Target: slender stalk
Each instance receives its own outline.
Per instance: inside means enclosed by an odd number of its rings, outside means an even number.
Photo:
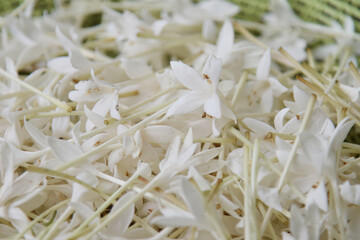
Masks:
[[[349,65],[351,72],[356,80],[360,83],[360,74],[357,68],[353,62],[350,62]]]
[[[239,96],[247,80],[248,74],[247,70],[246,72],[245,70],[241,77],[237,85],[236,84],[235,92],[232,99],[231,104],[231,106],[233,109]]]
[[[245,144],[244,149],[243,165],[244,185],[244,208],[245,232],[245,239],[252,239],[251,217],[252,211],[251,213],[250,188],[250,184],[249,173],[248,169],[250,156],[250,146]]]
[[[307,106],[302,123],[301,124],[298,134],[293,145],[287,161],[285,165],[277,187],[278,191],[280,191],[284,184],[285,183],[287,174],[294,159],[299,145],[300,143],[300,134],[304,131],[307,126],[311,116],[313,108],[315,104],[316,100],[316,95],[313,94],[310,99]]]
[[[350,47],[346,48],[343,58],[341,60],[340,65],[331,81],[330,85],[328,87],[325,92],[327,94],[328,94],[335,84],[343,70],[346,65],[347,62],[350,56],[351,52]]]
[[[27,171],[32,172],[43,174],[49,176],[53,176],[58,177],[69,180],[78,184],[98,194],[105,199],[109,198],[107,197],[109,196],[102,192],[83,181],[77,178],[65,173],[44,168],[28,165],[23,166],[25,167]]]
[[[72,110],[72,107],[71,107],[65,103],[60,101],[57,99],[53,97],[48,95],[29,84],[25,82],[10,74],[1,68],[0,69],[0,74],[8,79],[9,79],[17,83],[21,86],[31,91],[49,101],[55,105],[69,112],[73,111]]]
[[[251,223],[252,239],[258,239],[258,235],[257,216],[256,202],[257,196],[257,176],[258,166],[259,150],[260,152],[259,146],[260,142],[258,138],[256,138],[254,142],[253,148],[251,170],[251,177],[250,181],[251,187],[250,192],[251,200],[250,204],[251,210]]]

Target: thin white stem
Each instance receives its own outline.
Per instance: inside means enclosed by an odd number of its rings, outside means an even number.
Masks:
[[[241,77],[237,85],[236,84],[235,92],[232,99],[231,104],[231,106],[233,109],[239,96],[247,80],[248,74],[247,70],[246,72],[245,70]]]
[[[251,218],[251,214],[252,214],[251,210],[250,195],[250,183],[248,167],[249,167],[250,151],[250,147],[249,145],[245,145],[244,150],[243,165],[244,185],[244,209],[245,229],[245,239],[252,239]]]
[[[250,202],[251,210],[251,214],[252,218],[251,219],[252,239],[258,239],[258,229],[256,216],[257,216],[256,212],[257,212],[256,208],[257,190],[257,171],[258,167],[257,165],[259,154],[259,140],[257,137],[254,142],[253,149],[252,157],[251,172],[251,181],[250,179],[251,187],[251,204]]]
[[[1,68],[0,69],[0,74],[8,79],[9,79],[17,83],[21,86],[31,91],[49,101],[55,105],[69,112],[73,111],[72,110],[72,107],[63,102],[62,102],[55,98],[46,94],[38,89],[27,83],[10,74]]]
[[[305,129],[306,128],[311,116],[312,111],[316,101],[316,95],[312,95],[309,101],[305,112],[304,117],[302,122],[297,136],[293,145],[287,161],[285,165],[277,187],[278,191],[280,191],[286,180],[286,177],[292,163],[295,157],[298,147],[300,143],[300,136],[299,136]]]
[[[351,53],[351,51],[349,47],[347,47],[345,51],[345,53],[342,59],[341,60],[340,65],[331,81],[328,87],[325,92],[326,94],[330,94],[329,93],[335,84],[343,70],[347,63]]]

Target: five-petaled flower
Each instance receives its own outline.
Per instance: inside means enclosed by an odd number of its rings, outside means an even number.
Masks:
[[[171,67],[177,79],[187,88],[192,90],[180,98],[170,107],[166,115],[171,116],[177,114],[186,114],[198,109],[203,106],[204,112],[208,115],[217,119],[219,119],[224,116],[235,120],[235,116],[230,108],[222,101],[223,97],[218,89],[219,80],[221,75],[222,65],[221,60],[210,54],[202,70],[202,76],[199,75],[194,69],[180,61],[171,61]]]

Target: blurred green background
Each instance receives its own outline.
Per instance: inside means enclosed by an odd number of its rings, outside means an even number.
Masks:
[[[288,0],[295,13],[301,18],[307,21],[318,23],[326,25],[330,25],[333,20],[343,23],[345,16],[348,15],[352,17],[355,23],[356,31],[360,33],[360,0]],[[228,0],[242,7],[241,11],[237,17],[241,19],[255,21],[261,21],[261,17],[269,8],[269,0]],[[3,16],[7,14],[22,3],[24,0],[0,0],[0,14]],[[35,7],[34,16],[40,16],[43,12],[45,10],[49,12],[54,8],[54,0],[38,0]],[[65,4],[71,0],[60,1]]]
[[[341,23],[343,22],[346,15],[351,16],[354,20],[357,32],[360,32],[360,0],[288,0],[295,13],[301,18],[307,21],[318,23],[326,25],[330,25],[333,20],[337,21]],[[269,0],[229,0],[241,7],[241,12],[237,17],[244,20],[261,21],[261,17],[269,8]],[[0,14],[3,16],[9,13],[23,2],[23,0],[0,0]],[[54,8],[54,0],[37,0],[34,13],[35,16],[40,16],[43,12],[45,10],[49,12]],[[62,1],[65,3],[69,1]]]

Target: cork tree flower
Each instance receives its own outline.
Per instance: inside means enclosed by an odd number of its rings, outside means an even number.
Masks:
[[[204,113],[219,120],[223,116],[227,117],[231,119],[236,119],[230,108],[222,100],[223,97],[218,90],[218,86],[222,68],[222,61],[211,54],[206,61],[202,71],[202,75],[200,75],[192,68],[180,61],[172,61],[171,64],[172,71],[180,83],[190,90],[189,92],[177,100],[169,109],[166,115],[170,116],[178,114],[186,114],[203,107]]]

